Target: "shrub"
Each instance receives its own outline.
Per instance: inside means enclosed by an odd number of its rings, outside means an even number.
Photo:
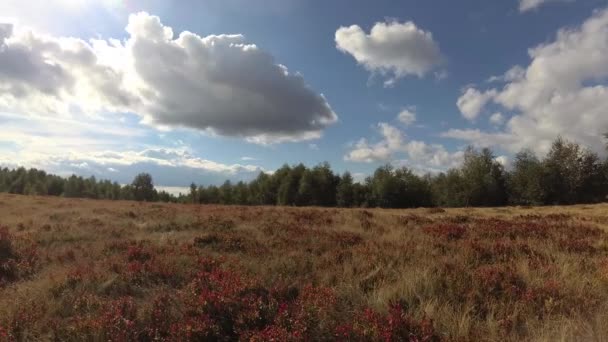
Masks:
[[[462,238],[466,234],[467,230],[464,226],[453,224],[444,224],[439,224],[428,226],[424,228],[424,232],[433,236],[444,238],[448,240],[457,240]]]
[[[14,281],[17,276],[16,263],[16,256],[13,247],[12,236],[6,227],[0,227],[0,285],[6,284],[11,281]]]
[[[6,227],[0,227],[0,286],[5,285],[16,280],[30,276],[35,272],[38,265],[39,258],[36,244],[31,241],[23,239],[16,239],[10,233]]]
[[[420,321],[416,320],[406,312],[404,305],[397,303],[391,303],[387,315],[382,315],[368,308],[356,314],[354,322],[336,327],[334,337],[339,341],[405,341],[428,342],[441,341],[441,336],[435,332],[432,320],[425,318]]]

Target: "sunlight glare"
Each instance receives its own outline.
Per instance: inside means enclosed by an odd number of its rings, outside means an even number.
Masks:
[[[119,9],[124,7],[125,1],[123,0],[57,0],[61,6],[70,10],[81,10],[91,5],[100,5],[105,8],[110,9]]]
[[[69,9],[74,9],[76,10],[81,9],[91,0],[59,0],[60,4]]]

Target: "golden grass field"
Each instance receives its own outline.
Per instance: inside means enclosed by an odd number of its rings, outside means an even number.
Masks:
[[[351,341],[521,341],[608,341],[608,205],[530,208],[442,209],[394,210],[208,206],[85,200],[0,194],[0,341],[233,341],[307,341],[328,340]]]

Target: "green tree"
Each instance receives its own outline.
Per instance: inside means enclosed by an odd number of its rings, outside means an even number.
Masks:
[[[65,180],[60,177],[51,175],[47,179],[46,184],[47,190],[47,194],[51,196],[59,196],[64,192],[64,188]]]
[[[72,198],[82,197],[84,192],[84,183],[82,178],[75,175],[71,175],[67,180],[65,184],[64,191],[64,196]]]
[[[369,180],[369,184],[371,193],[371,205],[386,208],[392,208],[396,207],[400,197],[399,180],[394,174],[394,170],[392,166],[387,164],[387,165],[377,168],[372,176]]]
[[[354,194],[353,177],[349,172],[345,172],[340,179],[337,189],[336,198],[337,196],[337,205],[341,207],[352,207],[354,204]]]
[[[313,181],[312,204],[322,206],[336,206],[336,194],[339,181],[339,176],[334,175],[330,165],[327,161],[316,166],[312,169]]]
[[[200,195],[198,191],[197,185],[193,182],[190,186],[190,195],[191,203],[195,204],[199,203],[199,197]]]
[[[277,199],[279,205],[285,205],[292,206],[297,204],[297,197],[299,189],[300,184],[300,180],[306,169],[302,163],[293,168],[289,168],[288,171],[281,175],[282,176],[280,185],[278,190]]]
[[[503,166],[495,160],[492,150],[485,148],[479,152],[472,148],[468,148],[465,154],[463,165],[461,170],[464,184],[464,198],[466,206],[498,206],[506,204],[507,199],[506,180]]]
[[[540,205],[545,203],[546,195],[543,185],[544,170],[541,162],[531,150],[522,150],[515,156],[515,160],[513,170],[508,176],[509,201],[513,204],[526,205]]]
[[[252,204],[261,205],[274,205],[277,203],[276,194],[276,182],[273,175],[271,176],[263,172],[260,172],[257,178],[251,182],[250,187],[250,195]]]
[[[249,200],[250,200],[251,196],[250,195],[250,190],[248,186],[245,182],[241,181],[239,181],[235,187],[234,190],[234,195],[235,203],[241,205],[247,205],[251,204]]]
[[[165,191],[159,191],[158,194],[158,200],[162,202],[173,202],[173,196],[167,192]]]
[[[462,207],[466,205],[465,192],[465,183],[461,171],[457,169],[450,169],[445,173],[441,173],[432,179],[431,184],[431,188],[435,205],[449,207]]]
[[[24,173],[21,173],[16,176],[9,186],[9,193],[16,194],[23,194],[25,193],[26,185],[26,177]]]
[[[218,187],[214,185],[208,187],[206,193],[207,193],[206,197],[208,198],[208,203],[212,204],[216,204],[220,203],[220,191]]]
[[[369,187],[365,184],[358,183],[354,183],[353,186],[353,206],[358,207],[368,207],[369,205],[370,192]]]
[[[307,169],[303,172],[299,185],[297,199],[297,206],[307,206],[313,204],[313,197],[315,192],[314,189],[315,186],[314,181],[314,176],[311,170]]]
[[[233,204],[233,187],[231,181],[227,180],[220,186],[219,191],[219,203],[221,204],[228,205]]]
[[[202,204],[206,204],[210,203],[209,200],[207,190],[204,186],[200,185],[199,185],[197,190],[198,198],[198,203]]]
[[[134,198],[138,201],[153,201],[154,197],[154,192],[155,192],[153,184],[152,176],[147,173],[141,173],[136,176],[131,184]]]
[[[423,207],[432,206],[432,194],[429,179],[428,177],[421,177],[415,174],[409,169],[403,166],[402,168],[395,170],[395,176],[398,180],[399,188],[399,198],[396,204],[396,207],[404,208]]]
[[[543,182],[543,187],[547,193],[547,204],[569,204],[595,202],[602,200],[605,196],[603,168],[598,156],[587,149],[582,147],[576,143],[565,140],[561,137],[555,140],[549,152],[543,162],[544,169]]]

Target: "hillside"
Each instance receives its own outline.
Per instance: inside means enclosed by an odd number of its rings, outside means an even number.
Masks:
[[[608,214],[608,205],[533,208],[519,207],[476,209],[422,209],[408,210],[209,206],[70,199],[0,194],[0,341],[40,340],[93,341],[272,340],[399,340],[426,341],[451,340],[600,340],[608,335]]]

